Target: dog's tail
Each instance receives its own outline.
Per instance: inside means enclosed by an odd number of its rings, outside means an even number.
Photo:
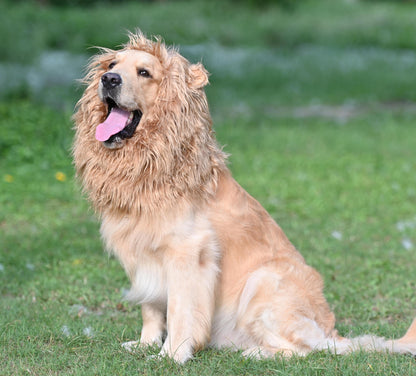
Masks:
[[[357,351],[370,351],[387,352],[416,355],[416,318],[415,318],[405,335],[401,338],[396,340],[388,340],[384,338],[371,335],[360,336],[353,338],[337,337],[320,344],[319,349],[322,350],[326,349],[337,354],[345,354]]]

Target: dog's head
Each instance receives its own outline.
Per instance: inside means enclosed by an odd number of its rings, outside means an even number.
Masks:
[[[185,108],[191,97],[196,98],[195,93],[208,83],[208,75],[202,64],[191,64],[173,49],[169,49],[159,41],[151,41],[145,38],[142,33],[130,34],[130,41],[119,52],[107,49],[93,59],[90,72],[87,76],[86,80],[104,106],[100,109],[105,112],[101,117],[101,123],[90,125],[95,127],[95,138],[109,149],[117,149],[123,147],[127,139],[132,138],[140,124],[158,121],[167,113],[183,112],[190,113]]]
[[[104,49],[91,59],[84,81],[87,86],[74,114],[75,134],[73,149],[74,164],[85,189],[97,210],[104,211],[110,207],[119,210],[154,210],[174,202],[179,197],[188,197],[190,191],[194,195],[211,195],[215,186],[219,170],[225,168],[225,155],[217,145],[212,129],[212,124],[206,96],[203,88],[208,82],[208,75],[201,63],[192,64],[173,48],[167,46],[158,39],[149,40],[140,32],[130,35],[129,42],[119,50]]]

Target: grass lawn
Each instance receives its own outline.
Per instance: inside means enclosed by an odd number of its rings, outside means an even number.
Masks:
[[[62,49],[81,55],[89,44],[112,46],[124,41],[122,29],[141,25],[148,33],[158,33],[181,45],[182,52],[194,61],[201,59],[212,74],[208,93],[218,139],[230,156],[230,167],[236,179],[267,208],[308,262],[322,273],[326,285],[325,294],[338,319],[337,328],[343,336],[369,333],[396,338],[402,335],[415,315],[416,215],[416,89],[414,38],[416,5],[372,2],[334,2],[309,0],[294,10],[241,8],[232,19],[232,6],[201,2],[162,2],[82,9],[37,8],[25,3],[9,3],[10,18],[0,24],[10,56],[4,55],[0,70],[26,67],[13,56],[26,57],[26,47],[13,44],[7,22],[22,25],[16,32],[33,39],[33,50],[41,55],[45,49]],[[45,87],[45,93],[62,99],[64,111],[49,107],[37,91],[25,87],[1,93],[0,116],[0,375],[403,375],[416,375],[416,360],[408,356],[358,353],[341,357],[322,352],[299,358],[252,361],[230,351],[203,350],[184,366],[148,358],[156,349],[131,355],[122,350],[120,343],[139,337],[141,327],[140,310],[121,301],[129,282],[117,261],[103,253],[98,223],[76,184],[69,151],[73,137],[70,109],[81,92],[69,87]],[[193,14],[198,21],[184,22],[184,14]],[[110,14],[116,21],[111,25]]]

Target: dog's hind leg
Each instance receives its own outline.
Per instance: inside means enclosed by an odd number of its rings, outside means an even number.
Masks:
[[[313,350],[328,337],[335,334],[333,328],[335,320],[323,297],[321,289],[321,282],[314,270],[304,265],[297,265],[292,269],[283,261],[279,263],[272,263],[257,270],[250,275],[241,294],[237,313],[238,319],[238,328],[246,333],[256,345],[245,347],[243,355],[256,358],[269,357],[279,353],[286,357],[294,354],[305,355]],[[297,278],[299,273],[302,278]]]

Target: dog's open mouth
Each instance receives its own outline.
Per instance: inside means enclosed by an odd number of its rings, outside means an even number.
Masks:
[[[142,113],[140,110],[128,111],[120,108],[113,99],[107,98],[106,100],[108,108],[108,114],[105,121],[97,126],[95,136],[97,140],[103,142],[106,147],[115,148],[122,146],[122,141],[132,137],[142,117]]]

